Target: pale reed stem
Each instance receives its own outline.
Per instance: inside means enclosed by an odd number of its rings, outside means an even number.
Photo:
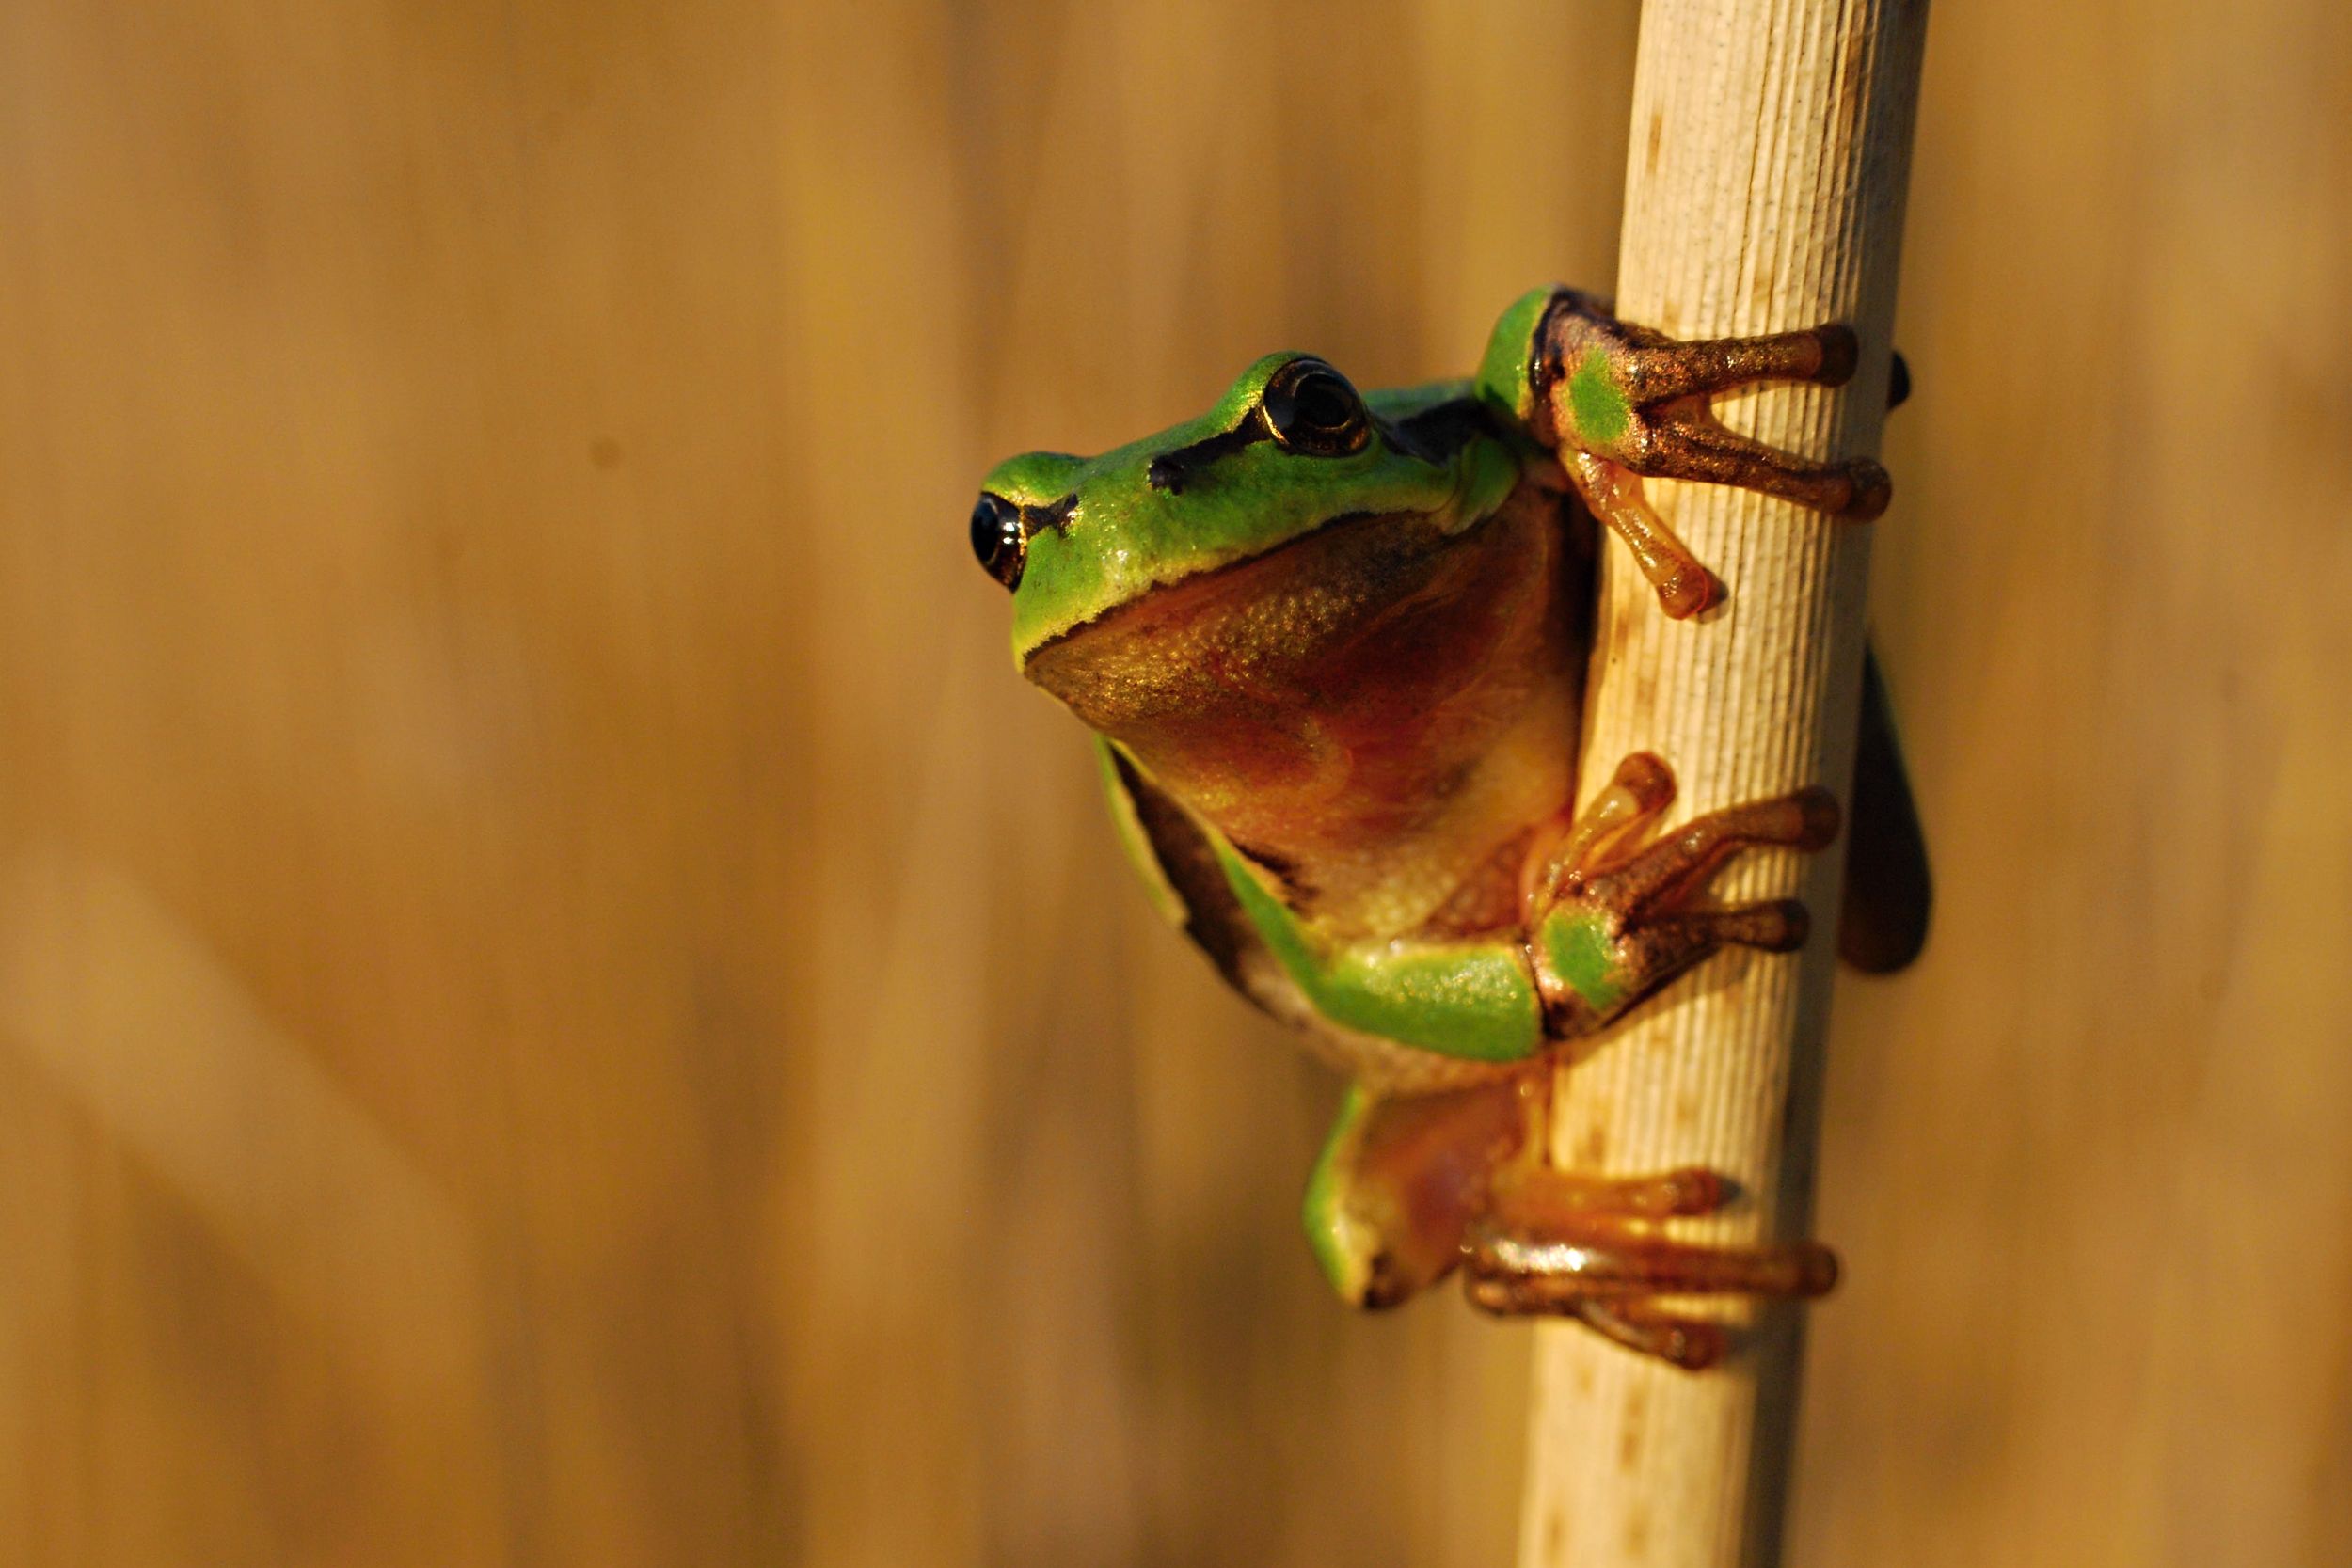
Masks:
[[[1780,388],[1719,404],[1727,423],[1774,445],[1817,456],[1875,454],[1882,424],[1906,175],[1926,17],[1925,0],[1649,0],[1642,21],[1616,307],[1621,316],[1685,338],[1756,333],[1845,320],[1861,335],[1862,367],[1846,389]],[[1731,589],[1726,606],[1692,623],[1670,623],[1617,549],[1610,554],[1581,777],[1589,793],[1629,751],[1656,750],[1677,773],[1684,815],[1820,782],[1844,799],[1851,782],[1872,527],[1842,523],[1740,490],[1651,482],[1650,493],[1677,531]],[[1545,1325],[1538,1344],[1521,1568],[1757,1568],[1779,1559],[1805,1307],[1767,1310],[1742,1355],[1697,1375],[1631,1355],[1576,1325]],[[1786,850],[1747,856],[1718,883],[1727,897],[1802,895],[1812,906],[1814,937],[1801,958],[1734,952],[1712,960],[1561,1081],[1553,1155],[1562,1166],[1631,1173],[1700,1164],[1731,1173],[1753,1198],[1688,1232],[1729,1241],[1803,1234],[1808,1221],[1822,1038],[1832,974],[1839,847],[1806,860]]]

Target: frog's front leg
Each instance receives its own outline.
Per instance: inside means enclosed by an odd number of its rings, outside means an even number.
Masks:
[[[1839,813],[1828,791],[1808,788],[1706,814],[1651,844],[1641,837],[1674,798],[1673,775],[1654,754],[1635,753],[1621,763],[1609,786],[1550,844],[1531,854],[1522,877],[1530,960],[1544,1005],[1546,1032],[1554,1040],[1572,1040],[1594,1032],[1726,943],[1787,952],[1804,944],[1808,927],[1806,910],[1793,899],[1705,908],[1693,902],[1708,879],[1741,847],[1783,845],[1810,852],[1827,846],[1839,829]]]
[[[1892,490],[1884,468],[1869,458],[1820,463],[1770,447],[1728,430],[1712,413],[1711,396],[1760,382],[1795,381],[1841,386],[1853,372],[1858,349],[1851,330],[1839,324],[1757,337],[1683,341],[1617,320],[1600,302],[1575,290],[1553,290],[1538,325],[1528,365],[1531,422],[1554,448],[1580,494],[1597,517],[1626,540],[1670,617],[1692,615],[1717,596],[1717,583],[1659,517],[1642,494],[1642,476],[1735,484],[1841,516],[1866,521],[1883,514]]]
[[[1464,940],[1419,939],[1326,944],[1229,843],[1213,849],[1236,908],[1293,990],[1287,1002],[1268,1002],[1277,1012],[1426,1056],[1436,1063],[1514,1064],[1587,1036],[1727,942],[1783,952],[1803,944],[1808,927],[1804,907],[1789,899],[1710,909],[1693,905],[1694,893],[1739,848],[1770,844],[1817,850],[1836,835],[1839,813],[1826,790],[1809,789],[1703,816],[1657,844],[1642,846],[1638,837],[1673,799],[1672,775],[1657,757],[1639,752],[1625,762],[1589,811],[1529,853],[1522,871],[1523,925]],[[1428,1074],[1433,1085],[1464,1075]]]

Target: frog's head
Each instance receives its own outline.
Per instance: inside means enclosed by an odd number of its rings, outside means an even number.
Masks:
[[[1034,678],[1036,654],[1148,597],[1260,557],[1343,519],[1409,513],[1469,519],[1468,509],[1489,510],[1509,484],[1494,463],[1501,450],[1473,460],[1486,426],[1466,416],[1433,421],[1437,404],[1470,407],[1461,386],[1363,396],[1334,367],[1311,356],[1285,352],[1262,358],[1240,376],[1209,412],[1163,433],[1089,459],[1042,451],[1009,459],[988,474],[971,519],[972,546],[982,565],[1013,594],[1012,645],[1016,662]],[[1473,470],[1487,477],[1485,484],[1464,483]]]

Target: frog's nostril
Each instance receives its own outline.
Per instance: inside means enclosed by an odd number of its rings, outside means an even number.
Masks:
[[[1025,561],[1025,533],[1019,509],[1000,496],[983,492],[971,515],[970,534],[974,554],[983,568],[1009,591],[1018,585]]]

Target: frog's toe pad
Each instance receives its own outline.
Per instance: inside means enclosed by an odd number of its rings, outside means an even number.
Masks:
[[[1828,789],[1816,785],[1799,789],[1788,798],[1800,815],[1800,831],[1789,842],[1801,851],[1816,852],[1827,847],[1836,836],[1842,822],[1842,814],[1836,798]]]
[[[1844,323],[1832,323],[1816,329],[1814,334],[1820,345],[1820,364],[1810,378],[1817,385],[1833,388],[1842,386],[1851,379],[1858,363],[1859,344],[1854,330]]]
[[[1883,465],[1871,458],[1852,459],[1845,465],[1847,481],[1851,488],[1850,499],[1837,514],[1842,517],[1853,521],[1872,521],[1884,514],[1891,499],[1892,488],[1890,476]]]
[[[1793,952],[1803,947],[1809,934],[1810,915],[1804,904],[1792,898],[1732,907],[1708,917],[1713,927],[1713,934],[1721,941],[1775,953]]]

